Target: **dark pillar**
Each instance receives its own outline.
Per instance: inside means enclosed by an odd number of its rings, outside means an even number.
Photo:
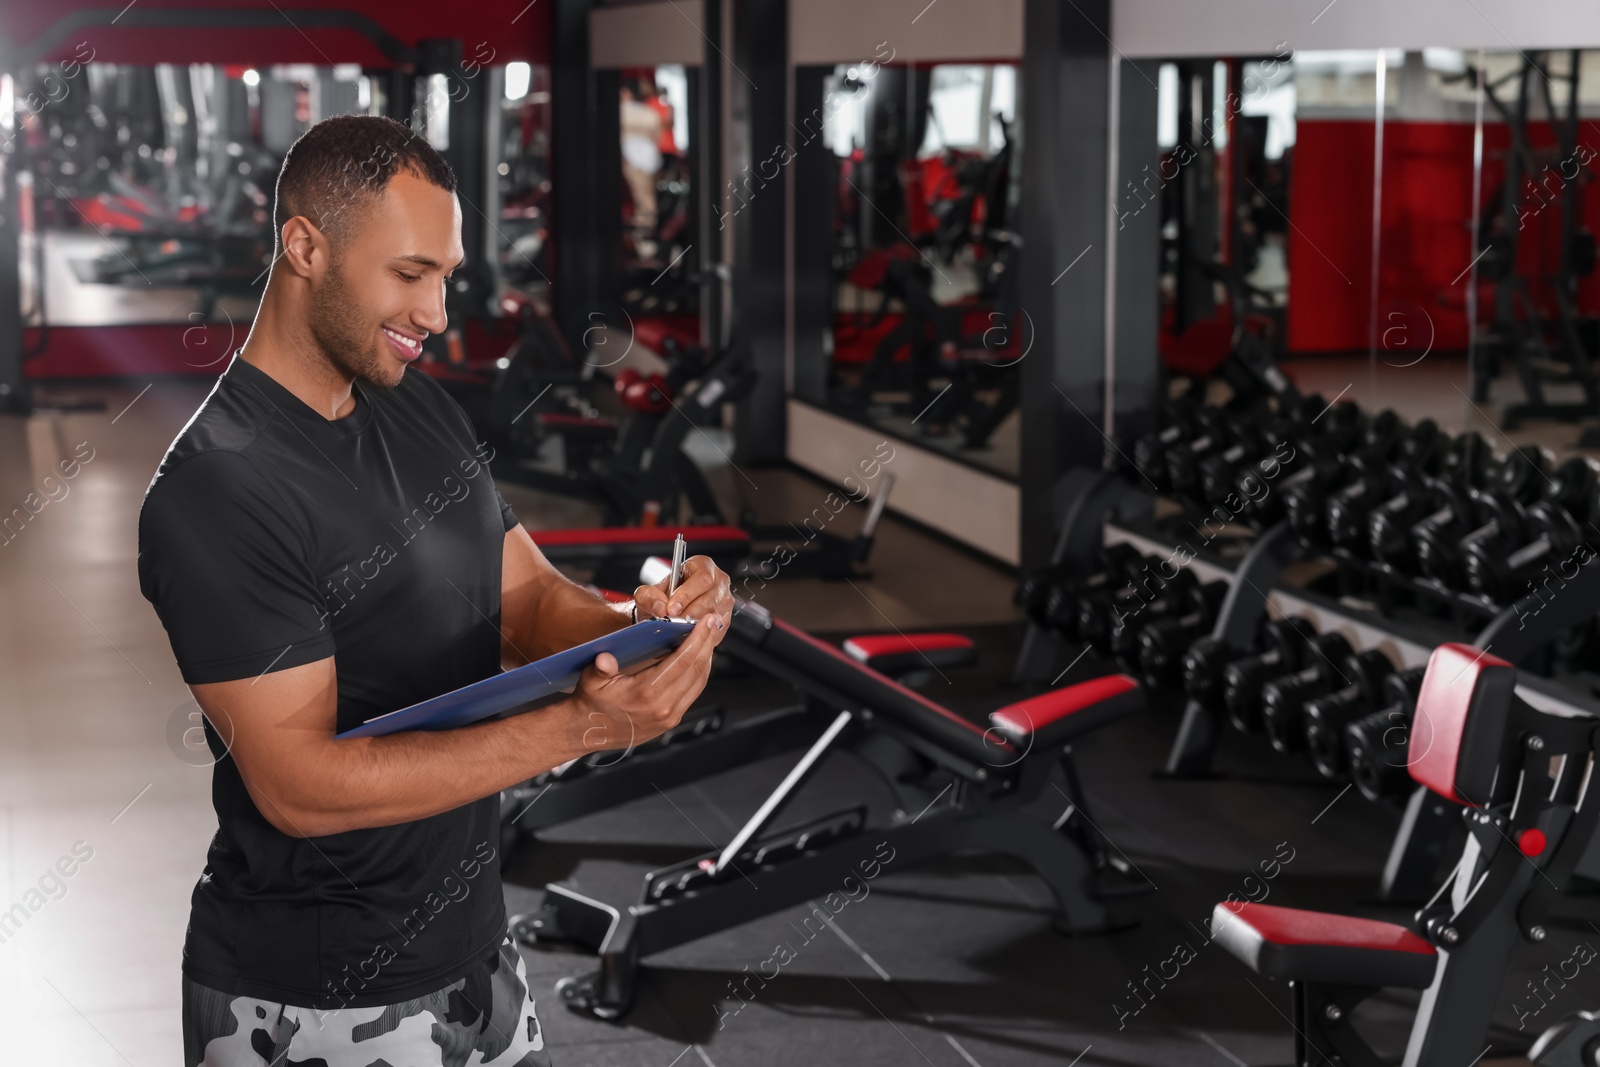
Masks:
[[[723,57],[718,43],[722,36],[722,0],[703,0],[701,33],[705,41],[699,72],[692,151],[697,163],[690,192],[705,209],[699,211],[697,252],[701,266],[701,342],[709,349],[720,349],[726,342],[724,323],[725,291],[722,218],[726,197],[723,178]]]
[[[834,297],[832,264],[839,169],[833,150],[821,137],[823,117],[826,111],[825,82],[832,69],[825,66],[804,66],[795,69],[793,135],[797,158],[791,166],[794,192],[792,316],[793,322],[793,395],[815,404],[824,404],[831,351]]]
[[[735,9],[733,63],[737,66],[726,87],[732,96],[738,164],[732,177],[736,188],[731,206],[724,206],[724,216],[734,229],[735,250],[732,295],[736,315],[735,338],[759,376],[755,389],[738,404],[735,429],[735,457],[740,463],[781,463],[786,457],[786,330],[785,269],[788,256],[786,184],[791,178],[794,142],[788,122],[787,83],[787,0],[747,0]]]
[[[1172,163],[1163,175],[1157,138],[1159,61],[1122,61],[1120,65],[1117,136],[1117,195],[1113,197],[1114,299],[1112,319],[1113,381],[1112,438],[1131,457],[1130,441],[1157,428],[1163,373],[1159,357],[1160,195],[1163,180],[1170,177]]]
[[[589,0],[555,0],[552,16],[552,179],[554,256],[553,305],[556,319],[570,336],[581,336],[588,323],[584,316],[602,299],[615,294],[620,284],[620,160],[619,105],[616,72],[594,72],[589,65]]]
[[[1026,0],[1022,103],[1021,198],[1018,228],[1025,240],[1020,262],[1020,302],[1034,328],[1033,345],[1021,363],[1021,564],[1026,570],[1047,563],[1059,520],[1054,499],[1056,482],[1070,466],[1101,467],[1108,449],[1101,428],[1104,421],[1109,119],[1110,0]]]

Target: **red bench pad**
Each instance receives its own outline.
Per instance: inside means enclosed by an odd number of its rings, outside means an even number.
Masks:
[[[1031,739],[1033,743],[1049,747],[1098,728],[1107,722],[1144,708],[1143,694],[1136,680],[1126,675],[1108,675],[1048,692],[1001,708],[990,714],[990,721],[999,732],[1020,743]]]
[[[1432,982],[1437,962],[1436,947],[1409,929],[1395,924],[1340,915],[1252,903],[1219,903],[1213,911],[1212,932],[1214,940],[1258,973],[1288,980],[1386,987],[1425,988]]]
[[[682,532],[692,549],[699,549],[706,542],[724,542],[746,545],[750,542],[750,533],[739,527],[714,525],[684,527],[606,527],[529,530],[530,535],[538,546],[586,544],[617,544],[638,545],[659,542],[670,552],[676,535]]]
[[[926,669],[962,668],[973,665],[977,659],[975,642],[966,636],[950,633],[919,633],[915,634],[867,635],[853,637],[842,643],[843,650],[854,659],[877,671],[891,675]]]
[[[1497,775],[1508,754],[1508,744],[1516,743],[1507,728],[1514,700],[1516,672],[1509,662],[1468,645],[1446,642],[1433,650],[1419,693],[1409,741],[1409,772],[1414,780],[1447,799],[1464,804],[1481,806],[1490,802]]]

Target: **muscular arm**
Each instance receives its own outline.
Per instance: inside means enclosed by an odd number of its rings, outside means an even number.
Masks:
[[[606,602],[559,573],[543,555],[524,528],[518,526],[507,532],[503,542],[501,615],[502,661],[507,667],[523,665],[629,625],[628,604]],[[705,615],[720,616],[724,627],[731,616],[732,600],[728,577],[706,556],[696,556],[686,560],[682,584],[669,603],[664,582],[635,588],[639,619],[671,615],[697,619]],[[721,641],[722,627],[718,627],[716,641]]]
[[[452,810],[590,752],[650,739],[675,725],[704,686],[720,631],[713,616],[707,616],[676,651],[644,672],[622,675],[608,653],[586,669],[572,696],[532,712],[446,731],[401,733],[371,738],[336,739],[336,672],[332,658],[247,679],[191,686],[198,703],[225,742],[258,809],[273,826],[291,837],[314,837],[416,820]]]
[[[508,667],[520,666],[630,625],[627,603],[610,604],[563,576],[548,561],[520,524],[507,532],[503,540],[501,594],[502,663]]]

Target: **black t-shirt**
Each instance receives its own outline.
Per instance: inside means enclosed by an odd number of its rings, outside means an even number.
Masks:
[[[497,490],[468,420],[436,382],[413,369],[388,391],[356,384],[354,412],[330,422],[260,370],[237,357],[172,445],[147,491],[138,528],[140,587],[163,621],[185,682],[192,684],[247,678],[335,657],[338,730],[488,677],[499,671],[502,538],[518,521]],[[505,930],[496,796],[410,823],[309,838],[282,834],[258,810],[209,721],[206,736],[214,754],[213,801],[219,824],[194,894],[182,965],[187,977],[223,992],[314,1008],[362,1007],[398,1002],[443,988],[497,948]]]

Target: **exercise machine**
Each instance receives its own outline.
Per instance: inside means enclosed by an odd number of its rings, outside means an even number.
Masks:
[[[571,941],[599,953],[599,971],[557,985],[566,1005],[607,1019],[619,1018],[631,1006],[639,963],[650,955],[785,908],[830,889],[860,864],[910,865],[962,849],[1008,853],[1032,867],[1053,891],[1062,928],[1083,933],[1117,928],[1096,881],[1098,837],[1084,818],[1079,794],[1055,826],[1019,810],[1041,793],[1053,768],[1068,755],[1072,742],[1143,707],[1143,694],[1134,678],[1110,676],[1053,691],[994,711],[987,730],[863,665],[845,652],[807,635],[754,604],[740,600],[722,650],[749,665],[788,682],[827,706],[826,721],[796,765],[724,848],[645,875],[638,904],[613,905],[556,885],[548,886],[537,938]],[[849,747],[880,771],[897,798],[900,819],[872,820],[868,805],[855,805],[796,826],[773,830],[776,819],[821,762]]]
[[[1536,710],[1516,695],[1517,670],[1507,661],[1464,644],[1443,644],[1431,655],[1416,706],[1416,732],[1429,743],[1410,757],[1409,772],[1418,785],[1459,808],[1469,837],[1451,877],[1408,926],[1263,904],[1217,904],[1211,923],[1211,937],[1256,973],[1291,983],[1296,1066],[1309,1067],[1333,1062],[1368,1067],[1385,1062],[1351,1025],[1355,1007],[1383,988],[1420,990],[1421,997],[1403,1062],[1404,1067],[1450,1067],[1480,1059],[1511,953],[1519,941],[1536,944],[1547,939],[1551,904],[1575,876],[1600,877],[1592,851],[1600,810],[1600,796],[1583,785],[1600,746],[1594,718],[1560,716]]]

